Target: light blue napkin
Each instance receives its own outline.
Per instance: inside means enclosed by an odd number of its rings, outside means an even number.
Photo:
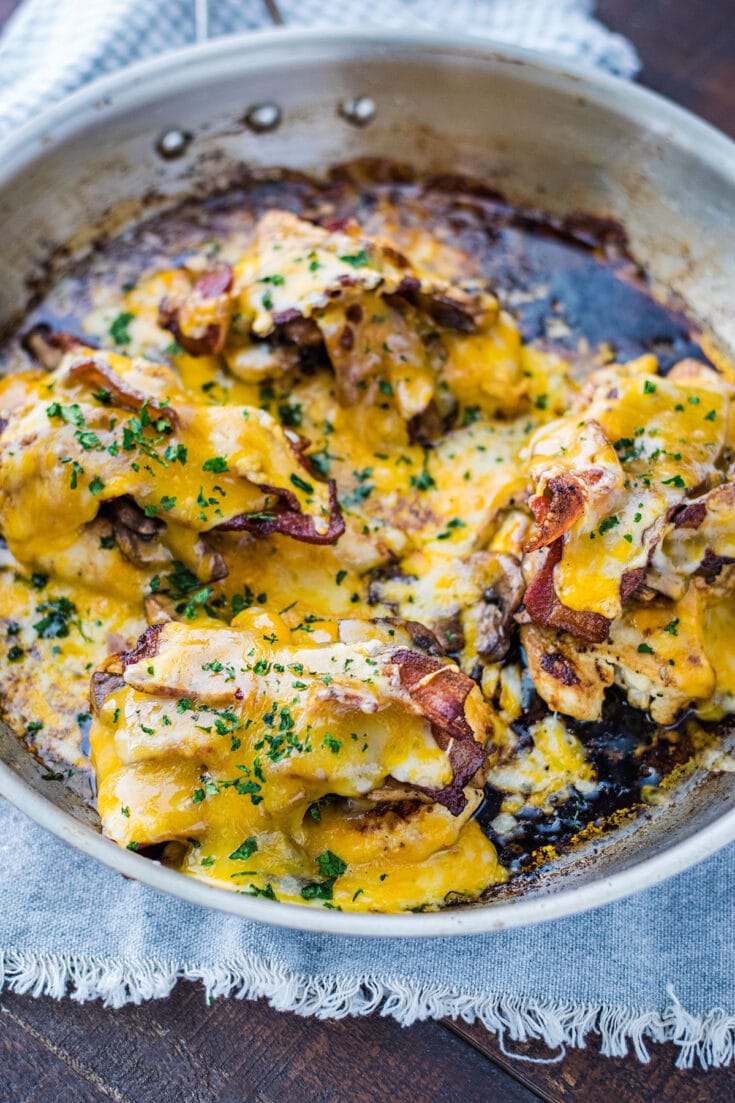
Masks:
[[[624,1055],[630,1045],[640,1060],[647,1060],[646,1040],[676,1042],[681,1066],[729,1064],[735,1045],[733,902],[735,845],[655,889],[580,916],[542,925],[484,935],[425,940],[375,940],[306,934],[247,922],[178,902],[122,877],[70,849],[0,801],[0,980],[19,992],[102,999],[109,1007],[167,996],[179,977],[201,980],[208,996],[266,997],[275,1008],[326,1018],[381,1012],[404,1024],[449,1015],[480,1021],[499,1034],[510,1053],[513,1039],[542,1038],[560,1056],[566,1045],[582,1045],[590,1031],[600,1034],[604,1054]]]
[[[0,983],[22,992],[102,999],[109,1007],[167,995],[179,977],[201,980],[208,996],[266,997],[277,1008],[325,1018],[379,1011],[407,1024],[421,1018],[451,1015],[480,1020],[512,1049],[512,1040],[540,1037],[560,1056],[565,1045],[581,1045],[592,1030],[601,1034],[603,1053],[622,1056],[630,1044],[641,1060],[647,1059],[645,1040],[673,1040],[680,1048],[679,1063],[725,1064],[733,1057],[735,1022],[733,916],[734,846],[663,886],[580,917],[516,931],[425,942],[349,939],[303,934],[252,924],[183,904],[116,875],[66,847],[0,800]],[[155,5],[126,0],[26,0],[0,42],[0,134],[100,72],[204,36],[267,25],[267,12],[260,0],[161,0]],[[591,19],[591,0],[455,0],[450,8],[433,0],[279,0],[286,22],[430,27],[438,18],[447,33],[467,29],[631,75],[638,65],[632,46]]]

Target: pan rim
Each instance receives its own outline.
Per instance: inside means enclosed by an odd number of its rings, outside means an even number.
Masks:
[[[521,66],[539,83],[567,82],[592,102],[603,103],[608,110],[656,127],[735,184],[735,144],[714,127],[657,94],[616,77],[531,51],[466,36],[445,37],[437,33],[303,30],[272,30],[233,36],[177,50],[115,72],[73,93],[0,141],[0,190],[53,145],[60,145],[96,124],[101,116],[154,99],[158,87],[165,84],[169,92],[192,85],[198,66],[221,62],[216,79],[263,64],[264,53],[306,57],[340,49],[362,56],[471,57],[475,62],[500,66]],[[29,817],[78,850],[122,874],[182,900],[260,922],[317,933],[385,937],[430,937],[481,933],[553,920],[579,913],[635,893],[688,868],[735,839],[735,808],[686,838],[619,871],[584,884],[549,893],[440,912],[400,914],[338,912],[252,897],[185,876],[123,849],[53,803],[0,760],[0,793]]]

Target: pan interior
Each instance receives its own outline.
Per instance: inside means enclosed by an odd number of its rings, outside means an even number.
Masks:
[[[720,139],[701,127],[709,141],[694,151],[689,122],[640,92],[613,100],[608,87],[523,61],[399,41],[294,38],[288,63],[278,43],[267,39],[261,51],[237,51],[230,45],[197,55],[188,74],[162,64],[137,88],[114,86],[103,108],[89,103],[47,129],[39,125],[26,148],[12,151],[4,171],[2,221],[9,278],[2,291],[2,313],[9,326],[27,304],[29,285],[37,296],[74,257],[94,258],[101,241],[127,224],[148,220],[186,194],[204,195],[273,164],[310,172],[357,154],[401,159],[425,174],[469,173],[512,201],[564,222],[581,212],[624,225],[631,256],[677,309],[635,313],[633,279],[614,277],[624,302],[610,312],[609,283],[595,295],[582,260],[590,251],[548,227],[527,235],[547,265],[578,309],[582,287],[589,294],[581,309],[592,340],[618,339],[629,354],[652,347],[665,355],[690,352],[700,326],[725,348],[731,343],[729,309],[735,278],[724,232],[735,191],[730,150],[721,158]],[[646,859],[669,854],[669,871],[677,870],[676,846],[713,829],[732,803],[732,776],[696,771],[663,803],[650,806],[636,822],[576,849],[549,875],[537,875],[509,905],[522,920],[534,917],[525,905],[548,894],[556,897],[636,868]],[[3,761],[36,792],[94,829],[86,794],[41,780],[45,772],[5,728],[0,737]],[[369,126],[359,130],[337,116],[341,100],[356,92],[374,97],[377,115]],[[274,101],[280,105],[284,119],[276,131],[255,135],[242,120],[253,103]],[[163,161],[155,148],[162,132],[177,126],[194,135],[180,159]],[[203,104],[198,85],[205,73],[210,93]],[[681,305],[694,325],[686,326],[677,310]],[[513,248],[513,227],[507,231],[509,257]]]

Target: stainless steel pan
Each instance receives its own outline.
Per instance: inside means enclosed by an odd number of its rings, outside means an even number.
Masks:
[[[336,161],[365,154],[402,159],[422,169],[468,172],[483,177],[512,199],[562,214],[581,211],[619,219],[628,231],[633,253],[660,285],[677,295],[726,347],[735,347],[735,145],[708,126],[651,93],[609,77],[542,62],[523,52],[478,47],[477,41],[408,34],[374,35],[273,32],[207,44],[120,73],[69,99],[12,136],[0,150],[0,324],[24,308],[30,282],[45,273],[55,245],[68,242],[77,253],[99,232],[177,195],[224,183],[241,163],[318,170]],[[735,838],[735,773],[698,774],[667,803],[651,809],[642,821],[577,854],[522,894],[440,913],[392,916],[345,914],[277,903],[210,887],[122,849],[102,837],[92,814],[59,785],[51,795],[36,762],[7,730],[0,730],[0,793],[61,838],[116,870],[189,901],[275,924],[348,934],[419,936],[475,932],[555,918],[604,903],[677,873]],[[164,159],[156,149],[162,134],[173,130],[187,133],[174,158]]]

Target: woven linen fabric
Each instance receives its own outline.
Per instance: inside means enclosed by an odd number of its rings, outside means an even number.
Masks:
[[[418,940],[346,938],[296,932],[252,923],[182,903],[124,878],[66,847],[6,803],[0,804],[0,983],[20,992],[103,1000],[108,1007],[166,996],[180,977],[201,981],[208,996],[266,997],[275,1008],[328,1018],[379,1012],[406,1024],[425,1018],[451,1015],[483,1022],[512,1054],[514,1039],[541,1038],[561,1057],[566,1045],[583,1045],[587,1034],[598,1032],[606,1055],[624,1055],[630,1046],[642,1062],[648,1059],[647,1040],[676,1042],[681,1066],[729,1064],[735,1045],[734,955],[732,886],[735,881],[735,846],[730,846],[694,869],[648,891],[585,914],[543,925],[474,936]]]
[[[641,1061],[647,1059],[646,1041],[672,1040],[680,1047],[679,1063],[725,1064],[733,1057],[735,1022],[732,884],[735,880],[735,847],[730,847],[693,870],[647,892],[579,917],[519,930],[426,941],[373,940],[304,934],[250,923],[183,904],[123,878],[64,846],[0,799],[0,984],[21,992],[103,1000],[108,1007],[166,996],[180,977],[201,981],[208,996],[266,997],[277,1008],[326,1018],[377,1011],[407,1024],[421,1018],[451,1015],[480,1020],[512,1050],[513,1039],[542,1038],[559,1057],[567,1045],[582,1045],[590,1031],[601,1034],[603,1053],[619,1055],[631,1045]],[[0,135],[95,76],[200,38],[267,26],[270,20],[262,0],[144,0],[25,0],[0,41]],[[638,63],[631,45],[593,20],[591,0],[453,0],[451,6],[428,0],[278,0],[286,24],[439,27],[448,34],[468,30],[630,76]]]

